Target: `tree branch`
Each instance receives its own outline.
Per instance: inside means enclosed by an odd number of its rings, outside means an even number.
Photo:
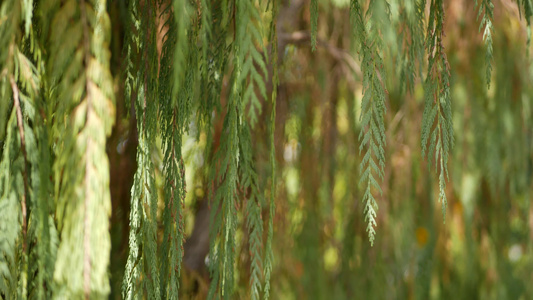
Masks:
[[[339,61],[343,62],[348,65],[357,76],[362,76],[361,69],[359,65],[348,52],[333,45],[317,37],[317,45],[324,48],[333,58]],[[310,42],[311,38],[309,32],[305,31],[295,31],[297,32],[287,33],[280,32],[278,36],[281,41],[280,45],[291,44],[298,45],[307,44],[311,46]]]

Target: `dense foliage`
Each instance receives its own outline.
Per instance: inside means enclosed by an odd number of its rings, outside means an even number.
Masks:
[[[429,0],[289,0],[128,0],[3,0],[0,4],[0,299],[174,299],[181,298],[249,299],[413,299],[527,299],[533,297],[533,210],[531,199],[533,191],[533,92],[530,41],[533,4],[530,0]]]

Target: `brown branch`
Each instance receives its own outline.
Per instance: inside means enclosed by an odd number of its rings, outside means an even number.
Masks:
[[[353,72],[359,76],[362,76],[361,69],[359,65],[348,52],[333,45],[317,37],[317,45],[322,47],[335,59],[339,61],[343,62],[351,68]],[[289,44],[300,45],[305,44],[310,46],[310,36],[309,32],[305,31],[297,31],[290,33],[279,33],[278,36],[280,40],[282,40],[280,44]]]
[[[27,245],[26,241],[27,233],[27,216],[26,199],[26,195],[28,191],[27,166],[27,157],[25,145],[25,138],[23,126],[24,124],[23,122],[19,96],[19,91],[14,78],[12,74],[10,77],[10,81],[13,93],[14,102],[14,106],[16,111],[17,121],[18,128],[21,141],[21,147],[22,153],[24,157],[25,163],[25,169],[23,172],[23,178],[24,182],[25,192],[22,196],[21,202],[22,218],[22,224],[23,242],[22,246],[23,248],[23,252],[26,253],[26,249]]]

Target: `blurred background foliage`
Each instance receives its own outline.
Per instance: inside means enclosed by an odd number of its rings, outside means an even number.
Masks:
[[[359,183],[361,115],[363,79],[360,56],[349,17],[350,0],[280,0],[276,18],[279,83],[277,94],[274,137],[276,169],[273,249],[274,263],[271,279],[270,299],[533,299],[533,123],[533,89],[529,22],[533,7],[531,0],[493,0],[492,59],[488,57],[479,5],[488,1],[454,0],[444,1],[444,47],[451,69],[451,97],[455,146],[449,154],[446,217],[441,212],[437,172],[422,155],[421,138],[427,56],[413,50],[410,25],[417,3],[423,3],[427,21],[430,3],[420,0],[389,0],[390,12],[378,11],[376,18],[390,18],[391,24],[382,31],[385,80],[388,92],[384,119],[386,138],[384,179],[379,183],[384,193],[375,195],[379,207],[374,245],[369,242],[362,199],[364,190]],[[125,1],[107,1],[107,8],[111,26],[110,63],[116,102],[116,121],[106,146],[110,169],[111,219],[110,299],[120,299],[128,248],[130,204],[138,141],[134,107],[124,96],[125,40],[130,12]],[[182,144],[187,192],[183,213],[185,228],[184,256],[179,289],[181,299],[206,299],[210,281],[207,266],[209,262],[209,202],[215,191],[209,176],[213,157],[225,137],[223,131],[224,111],[219,108],[227,103],[232,83],[231,74],[215,74],[223,77],[219,103],[214,104],[211,127],[191,120]],[[262,205],[263,235],[266,240],[272,182],[269,133],[272,104],[260,96],[262,107],[251,133],[253,155]],[[241,199],[237,203],[238,226],[235,236],[235,299],[250,299],[250,236],[245,226],[246,204]],[[163,144],[159,135],[151,147],[157,193],[157,243],[162,242],[165,184]],[[273,53],[268,35],[273,13],[266,4],[253,1],[261,12],[261,18],[253,21],[262,25],[267,53]],[[154,18],[157,28],[155,63],[160,64],[166,20]],[[313,23],[312,2],[318,8],[317,23]],[[267,75],[267,95],[275,86]],[[171,1],[162,0],[154,3],[166,8]],[[189,1],[193,12],[202,1]],[[234,32],[224,33],[228,43],[234,38]],[[201,83],[195,82],[194,92],[199,93]],[[366,11],[369,1],[358,1]],[[160,9],[148,17],[163,15]],[[487,61],[491,63],[492,71],[487,73]]]
[[[438,180],[421,155],[420,136],[424,97],[423,84],[419,76],[411,77],[412,85],[405,79],[400,35],[405,33],[401,13],[415,2],[390,1],[395,32],[384,36],[387,46],[384,58],[387,75],[388,98],[385,119],[387,143],[385,177],[382,184],[383,194],[377,197],[379,205],[377,235],[373,248],[368,241],[363,213],[362,192],[359,184],[359,142],[362,77],[351,33],[347,0],[318,1],[319,10],[316,52],[311,49],[309,1],[282,1],[277,25],[280,61],[275,143],[278,176],[275,201],[274,242],[275,265],[272,282],[272,299],[530,299],[533,295],[533,208],[530,204],[533,190],[533,127],[531,123],[533,87],[527,24],[516,3],[508,0],[494,1],[494,18],[492,75],[490,89],[486,83],[486,50],[476,4],[468,0],[445,1],[445,33],[444,46],[451,66],[453,121],[456,143],[450,157],[447,214],[445,220],[438,202]],[[187,141],[188,207],[194,207],[207,191],[202,179],[204,135],[196,142],[194,133]],[[269,114],[264,111],[253,135],[258,174],[267,196],[269,183],[268,145],[265,133]],[[247,274],[241,274],[235,298],[246,298]],[[187,231],[192,234],[195,218],[192,209],[187,214]],[[239,263],[246,265],[248,247],[242,247]],[[237,237],[241,246],[246,244],[247,236],[242,232]],[[186,270],[184,281],[192,275]]]
[[[379,205],[377,235],[373,248],[367,241],[358,168],[360,161],[358,136],[362,81],[350,36],[347,1],[319,1],[318,48],[312,52],[307,38],[309,6],[301,1],[292,1],[280,10],[279,24],[282,49],[276,143],[280,177],[277,185],[275,231],[275,248],[276,266],[272,282],[275,299],[529,299],[533,296],[533,208],[531,204],[533,185],[532,70],[526,23],[514,1],[494,1],[493,68],[490,89],[486,84],[486,51],[475,1],[445,1],[445,46],[452,72],[451,84],[455,145],[449,162],[450,182],[447,188],[448,210],[444,224],[438,197],[438,181],[421,156],[420,137],[424,93],[420,77],[414,77],[412,87],[403,76],[402,45],[395,38],[405,32],[401,17],[411,1],[390,1],[395,32],[392,36],[383,35],[388,47],[384,56],[389,94],[385,122],[387,140],[385,178],[382,184],[383,194],[377,198]]]

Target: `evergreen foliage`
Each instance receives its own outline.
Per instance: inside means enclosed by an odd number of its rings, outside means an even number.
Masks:
[[[270,295],[270,284],[274,260],[273,248],[272,244],[273,238],[273,223],[275,212],[276,176],[275,141],[274,143],[275,134],[277,89],[279,85],[278,60],[277,24],[278,8],[278,2],[273,0],[272,7],[272,19],[270,24],[269,37],[271,48],[272,72],[272,82],[273,86],[271,95],[272,105],[270,119],[270,154],[269,156],[271,172],[270,200],[267,237],[265,250],[264,267],[265,282],[264,289],[264,299],[269,299]]]
[[[187,41],[188,19],[180,16],[187,15],[189,8],[187,2],[173,1],[172,6],[175,15],[169,15],[167,21],[169,27],[165,37],[159,79],[160,118],[163,122],[161,126],[164,158],[165,184],[165,209],[163,215],[164,230],[160,256],[161,284],[160,292],[163,299],[174,298],[178,294],[181,265],[183,256],[184,222],[183,210],[186,193],[185,168],[181,151],[183,136],[188,129],[191,114],[192,90],[194,84],[196,69],[192,68],[186,70],[185,65],[194,65],[197,61],[197,53],[194,48],[195,34]],[[171,68],[172,62],[181,64],[181,68]],[[171,5],[165,9],[165,13],[171,13]],[[190,46],[193,51],[189,51]]]
[[[249,127],[243,127],[239,135],[242,139],[239,151],[242,160],[240,177],[241,185],[245,192],[245,197],[247,197],[246,210],[247,214],[246,219],[246,225],[248,229],[250,240],[249,252],[251,256],[250,277],[251,299],[260,299],[262,279],[262,272],[263,224],[261,216],[262,206],[262,201],[259,189],[257,175],[254,169],[253,164],[251,138]]]
[[[451,298],[458,289],[470,298],[528,298],[533,292],[526,283],[531,279],[531,218],[533,114],[529,45],[533,7],[531,0],[508,2],[481,0],[468,4],[472,20],[458,17],[444,0],[337,0],[329,3],[312,0],[305,2],[238,0],[132,0],[121,2],[98,0],[5,0],[0,3],[0,299],[175,299],[192,296],[216,299],[323,298],[329,286],[336,299],[433,297]],[[453,221],[438,229],[432,220],[436,184],[444,220],[450,204]],[[424,156],[437,174],[436,182],[422,170]],[[122,168],[120,177],[132,177],[113,186],[112,168]],[[206,254],[187,252],[188,243],[204,244]],[[207,203],[207,224],[201,224],[202,203]],[[200,270],[186,264],[198,254]],[[443,242],[450,248],[445,254],[434,255]],[[503,283],[492,289],[494,274],[498,274]],[[480,40],[465,41],[473,31]],[[195,236],[197,224],[206,235]],[[126,197],[115,189],[126,188]],[[123,273],[115,277],[114,266]],[[465,263],[450,267],[450,261]]]
[[[220,172],[214,181],[219,184],[211,204],[211,224],[215,225],[216,230],[210,237],[210,271],[213,280],[211,284],[208,296],[209,299],[229,299],[232,295],[234,280],[233,266],[235,261],[235,254],[236,250],[235,239],[237,220],[236,210],[237,204],[237,189],[240,139],[239,132],[239,124],[242,119],[242,105],[237,102],[239,98],[239,88],[240,68],[237,60],[232,80],[232,90],[228,100],[223,128],[227,130],[226,137],[221,143],[220,147],[215,156],[216,161]]]
[[[428,70],[425,82],[425,104],[422,122],[422,155],[427,155],[429,165],[435,161],[435,168],[438,172],[439,184],[439,200],[442,205],[442,212],[445,220],[447,202],[446,191],[446,180],[448,177],[448,156],[451,149],[454,145],[454,135],[452,123],[452,114],[450,84],[451,76],[449,63],[443,45],[444,27],[444,13],[443,2],[439,0],[432,0],[430,6],[430,14],[426,39],[426,45],[428,56]]]
[[[484,0],[479,3],[479,7],[478,18],[483,14],[479,28],[480,32],[483,28],[483,38],[485,42],[486,48],[486,75],[487,87],[490,88],[492,72],[493,48],[492,34],[494,30],[493,27],[493,14],[494,6],[491,0]],[[476,0],[476,6],[478,3]]]
[[[378,206],[373,194],[373,188],[382,193],[380,186],[376,179],[374,173],[383,180],[385,165],[385,152],[384,148],[386,144],[384,117],[386,110],[385,103],[387,90],[383,79],[386,75],[383,66],[382,53],[382,40],[380,36],[381,22],[381,13],[385,3],[378,0],[370,1],[369,9],[365,15],[369,16],[369,26],[366,25],[362,9],[358,1],[351,1],[350,17],[354,25],[354,34],[359,40],[359,50],[362,54],[363,90],[364,95],[361,106],[361,125],[362,129],[359,138],[360,142],[359,153],[367,146],[366,151],[359,168],[361,175],[360,182],[366,185],[363,197],[365,220],[368,224],[367,229],[369,239],[372,245],[375,239],[376,213]]]
[[[262,44],[263,42],[262,29],[259,22],[254,22],[254,20],[261,20],[260,11],[253,0],[238,0],[235,4],[235,31],[234,54],[237,60],[236,66],[240,66],[241,70],[239,70],[240,76],[237,80],[245,83],[242,92],[242,105],[245,107],[249,105],[249,110],[248,114],[252,128],[257,121],[257,114],[261,114],[261,105],[259,96],[265,100],[267,92],[264,77],[267,72],[264,55],[267,55]],[[261,47],[256,48],[256,43]]]
[[[139,140],[137,155],[137,161],[138,167],[134,177],[131,200],[130,221],[129,254],[124,277],[123,288],[123,298],[132,299],[146,295],[150,299],[160,299],[161,295],[158,267],[157,244],[157,197],[155,185],[154,168],[152,160],[152,148],[155,143],[157,122],[157,70],[156,31],[154,21],[154,17],[156,13],[156,3],[152,1],[141,2],[131,1],[131,16],[132,36],[128,39],[131,43],[128,47],[129,61],[131,58],[133,70],[126,70],[135,74],[127,77],[132,79],[131,97],[135,110]]]
[[[56,290],[58,297],[77,298],[82,296],[101,298],[109,294],[109,283],[107,269],[109,262],[110,240],[108,227],[111,207],[109,189],[109,178],[107,157],[105,150],[106,137],[111,133],[114,117],[113,89],[108,65],[110,57],[108,46],[110,20],[105,9],[105,1],[93,1],[83,2],[69,1],[58,5],[54,13],[50,34],[50,55],[46,69],[51,79],[51,97],[57,99],[56,123],[54,127],[54,137],[58,144],[55,152],[56,160],[54,164],[56,179],[56,215],[60,240],[57,256],[63,258],[56,261],[54,272],[54,282],[61,287]],[[68,27],[61,24],[73,24]]]
[[[529,48],[531,40],[531,25],[533,14],[533,4],[531,0],[517,0],[518,6],[519,11],[521,16],[523,15],[524,16],[527,23],[528,33],[527,42],[528,48]]]
[[[24,165],[23,158],[19,155],[20,151],[20,140],[17,140],[16,131],[16,122],[15,111],[13,111],[7,123],[9,127],[7,132],[6,143],[3,153],[1,168],[2,172],[2,201],[1,205],[2,211],[1,215],[2,235],[0,242],[2,257],[1,265],[2,279],[0,292],[7,297],[17,298],[19,284],[18,280],[19,276],[18,271],[21,258],[19,249],[23,245],[18,241],[18,237],[21,232],[21,206],[18,200],[24,198],[24,190],[22,172]],[[15,213],[6,213],[8,212],[17,212]]]
[[[6,1],[0,5],[0,18],[7,19],[0,24],[0,46],[4,49],[0,55],[0,126],[2,126],[0,137],[3,141],[3,147],[0,165],[0,229],[2,233],[0,237],[0,296],[15,298],[27,290],[27,245],[26,240],[27,236],[26,203],[27,179],[25,157],[21,154],[24,143],[25,145],[20,105],[20,95],[15,79],[18,72],[15,60],[20,58],[16,41],[20,39],[21,33],[17,31],[21,9],[20,4],[14,1]],[[12,102],[4,100],[13,98]],[[22,235],[22,240],[18,237]]]

